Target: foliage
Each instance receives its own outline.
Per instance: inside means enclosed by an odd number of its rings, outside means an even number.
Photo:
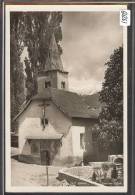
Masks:
[[[92,176],[92,181],[96,181],[97,176],[94,170]]]
[[[11,26],[10,27],[10,67],[11,89],[11,121],[17,115],[24,100],[24,82],[23,65],[21,62],[20,58],[23,48],[23,31],[24,27],[22,23],[23,19],[23,15],[19,13],[12,13],[10,19]],[[11,123],[11,131],[16,130],[17,126],[17,124],[15,123]]]
[[[114,166],[111,172],[111,178],[113,179],[117,179],[118,175],[116,168],[116,166]]]
[[[108,164],[107,163],[103,163],[101,167],[103,172],[103,176],[105,180],[107,177],[107,173],[110,168]]]
[[[101,166],[103,171],[108,171],[110,167],[108,164],[109,163],[103,163],[102,166]]]
[[[103,120],[111,121],[113,120],[118,121],[122,123],[123,117],[123,51],[122,47],[118,48],[119,49],[114,50],[114,53],[110,56],[110,60],[104,65],[107,67],[105,74],[105,76],[102,90],[100,94],[100,101],[105,104],[100,115],[100,119]]]
[[[119,48],[114,50],[114,52],[110,57],[109,61],[105,64],[106,68],[103,86],[101,91],[100,94],[100,100],[102,104],[102,108],[101,112],[99,116],[99,124],[95,126],[94,130],[93,128],[93,133],[97,136],[100,149],[106,150],[110,152],[111,153],[122,153],[123,149],[123,49],[124,48],[120,47]]]
[[[27,99],[29,99],[35,94],[34,90],[35,92],[35,88],[37,88],[37,86],[35,82],[34,83],[35,79],[34,81],[34,75],[32,71],[32,67],[30,62],[26,56],[24,60],[25,66],[25,71],[26,75],[25,86],[27,90]]]

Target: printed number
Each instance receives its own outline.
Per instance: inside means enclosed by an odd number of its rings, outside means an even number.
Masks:
[[[122,12],[121,10],[122,16],[122,23],[127,23],[128,17],[128,13],[127,12],[123,10]]]

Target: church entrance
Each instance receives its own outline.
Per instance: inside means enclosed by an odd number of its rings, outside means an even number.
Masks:
[[[27,137],[25,144],[23,148],[23,152],[19,157],[21,161],[31,163],[45,165],[51,165],[58,161],[60,152],[61,142],[59,137],[52,137],[46,136],[42,137],[38,136],[30,136],[32,137]]]
[[[41,150],[41,164],[44,165],[50,165],[50,152],[47,150]]]

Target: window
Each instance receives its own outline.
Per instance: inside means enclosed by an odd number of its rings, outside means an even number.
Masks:
[[[48,120],[49,119],[45,118],[45,124],[48,125]]]
[[[43,127],[43,131],[45,128],[47,124],[48,126],[48,119],[43,117],[42,119],[41,117],[41,123]]]
[[[65,82],[62,81],[61,84],[61,88],[64,89],[65,87]]]
[[[51,82],[50,81],[46,81],[45,84],[45,88],[47,88],[51,87]]]
[[[80,148],[82,149],[86,148],[84,146],[84,133],[80,133]]]
[[[31,145],[31,153],[34,154],[39,154],[39,142],[36,140],[32,140]]]

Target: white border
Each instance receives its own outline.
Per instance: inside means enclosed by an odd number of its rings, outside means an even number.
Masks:
[[[5,171],[6,187],[6,192],[127,192],[127,180],[128,182],[127,173],[127,27],[123,27],[123,46],[124,50],[123,54],[124,68],[124,80],[123,84],[124,94],[124,106],[123,104],[124,112],[124,121],[123,119],[124,130],[123,134],[124,134],[123,138],[124,148],[124,186],[120,187],[114,186],[116,187],[106,187],[108,186],[102,187],[84,187],[78,186],[80,187],[76,187],[70,186],[72,187],[59,186],[55,187],[51,186],[45,187],[36,186],[30,187],[15,187],[11,186],[11,159],[10,157],[11,153],[10,142],[11,144],[10,135],[10,12],[13,11],[51,11],[78,12],[76,11],[85,12],[90,12],[88,11],[95,12],[95,11],[110,12],[116,11],[119,12],[123,9],[127,9],[127,5],[71,5],[6,5],[5,8],[5,28],[6,26],[5,33],[5,68],[5,136],[6,134],[5,143],[6,141],[5,147],[6,167]]]

